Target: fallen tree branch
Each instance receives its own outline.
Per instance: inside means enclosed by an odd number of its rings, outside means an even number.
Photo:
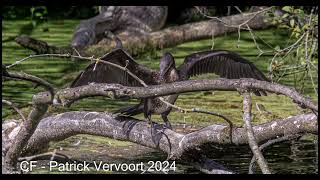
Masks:
[[[72,48],[70,47],[58,47],[50,45],[47,42],[40,40],[35,39],[30,37],[26,35],[20,35],[15,38],[16,43],[17,43],[23,47],[29,49],[33,51],[37,54],[45,54],[50,53],[59,54],[70,53],[72,52]]]
[[[245,123],[245,129],[247,133],[248,141],[250,148],[257,160],[259,166],[263,173],[264,174],[271,174],[271,173],[267,164],[267,162],[262,154],[256,141],[256,140],[251,123],[251,118],[252,102],[250,94],[248,92],[244,92],[243,95],[244,98],[243,103],[243,119]]]
[[[125,32],[117,35],[122,42],[124,48],[127,49],[130,54],[137,54],[152,49],[161,49],[165,47],[175,46],[184,42],[208,38],[225,34],[226,33],[235,32],[239,29],[235,27],[229,27],[218,21],[214,20],[206,20],[204,21],[196,22],[168,28],[158,31],[150,33],[146,33],[144,36],[140,35],[129,34]],[[264,21],[266,15],[263,13],[246,13],[242,14],[229,16],[219,18],[224,22],[231,25],[237,25],[245,23],[252,29],[261,29],[269,27],[271,24]],[[32,50],[39,54],[53,53],[56,54],[73,53],[73,49],[69,47],[60,48],[55,46],[49,45],[46,43],[27,36],[19,36],[15,39],[17,43],[24,47]],[[94,54],[98,56],[101,56],[107,52],[110,52],[114,47],[116,43],[111,40],[105,39],[96,44],[81,50],[81,55],[90,55]]]
[[[26,119],[20,109],[15,106],[12,102],[2,99],[2,104],[6,104],[12,108],[19,114],[23,121],[26,121]]]
[[[207,80],[193,80],[183,81],[159,85],[150,86],[146,87],[129,87],[123,86],[119,84],[89,84],[89,85],[72,88],[62,89],[56,93],[56,99],[64,105],[69,105],[73,102],[81,99],[86,97],[97,96],[106,96],[112,98],[130,97],[131,98],[144,98],[168,95],[189,92],[203,91],[214,90],[226,90],[249,89],[254,89],[263,90],[271,92],[278,94],[282,94],[287,96],[294,100],[295,103],[301,104],[310,109],[318,112],[318,105],[314,103],[309,99],[301,95],[295,90],[292,88],[278,84],[264,81],[261,81],[249,78],[235,79],[227,79],[219,78],[221,79]]]
[[[48,101],[48,97],[47,97],[46,93],[39,93],[38,95],[34,95],[33,100],[32,99],[33,103],[32,109],[28,116],[27,120],[23,122],[22,123],[21,127],[15,138],[13,143],[7,151],[4,159],[5,163],[4,162],[6,172],[11,173],[17,173],[16,165],[23,149],[28,142],[28,141],[33,134],[36,129],[38,124],[43,116],[46,112],[48,108],[48,104],[52,101]],[[38,103],[41,98],[43,103]]]
[[[117,117],[110,113],[96,112],[83,112],[69,112],[47,117],[41,120],[37,128],[27,143],[23,150],[23,154],[36,151],[40,147],[45,147],[50,141],[59,141],[74,135],[81,134],[85,134],[96,135],[121,140],[130,141],[145,146],[161,150],[168,153],[170,152],[168,141],[169,140],[172,147],[171,155],[172,159],[179,159],[185,151],[198,147],[205,143],[231,144],[229,137],[229,127],[222,125],[212,125],[188,134],[183,134],[177,133],[169,129],[163,129],[169,139],[162,137],[159,141],[158,145],[153,142],[151,137],[150,126],[148,122],[128,117]],[[317,118],[314,114],[310,113],[286,118],[259,125],[253,127],[254,134],[258,143],[286,135],[301,133],[311,133],[318,134],[317,122]],[[235,128],[233,135],[233,143],[238,144],[248,144],[245,128]]]

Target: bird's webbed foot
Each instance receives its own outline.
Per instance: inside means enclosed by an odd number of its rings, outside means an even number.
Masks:
[[[167,117],[167,114],[162,114],[161,116],[164,122],[163,128],[172,129],[171,123],[169,121]]]
[[[162,133],[161,133],[163,128],[159,125],[156,123],[152,122],[151,118],[151,114],[147,113],[145,113],[145,117],[148,122],[148,123],[150,126],[151,137],[153,142],[158,146],[161,138],[162,137]]]
[[[171,129],[172,131],[172,127],[170,122],[168,121],[164,123],[163,128]]]
[[[152,123],[151,114],[145,114],[146,121],[148,121],[148,122],[152,127]]]

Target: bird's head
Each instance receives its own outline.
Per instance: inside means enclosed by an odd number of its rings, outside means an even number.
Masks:
[[[175,62],[173,57],[170,53],[166,52],[160,60],[160,82],[164,82],[166,76],[170,69],[175,68]]]

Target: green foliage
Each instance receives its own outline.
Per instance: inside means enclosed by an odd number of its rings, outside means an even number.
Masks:
[[[47,22],[48,18],[48,12],[46,6],[34,6],[36,7],[32,7],[30,8],[31,16],[31,22],[33,26],[34,27],[44,22]]]
[[[289,33],[289,37],[293,42],[293,43],[284,47],[276,46],[274,49],[275,56],[279,56],[283,57],[279,60],[274,60],[270,65],[270,71],[276,79],[280,79],[284,76],[288,75],[293,74],[295,78],[295,87],[302,92],[304,91],[305,83],[305,79],[309,77],[312,81],[313,86],[316,96],[318,86],[316,81],[317,77],[318,69],[316,68],[318,64],[318,42],[317,38],[318,34],[317,30],[318,22],[318,16],[317,7],[313,7],[309,10],[303,7],[285,6],[280,9],[275,8],[269,15],[269,22],[281,29],[285,29]]]

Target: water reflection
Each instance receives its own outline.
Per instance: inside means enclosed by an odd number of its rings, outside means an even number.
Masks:
[[[316,151],[315,144],[313,141],[305,140],[298,140],[300,141],[288,142],[284,142],[280,144],[276,144],[265,149],[264,154],[269,166],[274,174],[317,174],[318,172],[317,156]],[[252,155],[251,151],[248,145],[234,146],[229,146],[219,147],[210,145],[206,145],[201,148],[208,152],[207,157],[221,164],[231,170],[237,173],[242,174],[247,174],[250,161],[251,161]],[[166,154],[160,152],[156,152],[154,151],[145,155],[134,160],[138,162],[148,162],[149,160],[158,161],[162,161],[166,158]],[[184,164],[183,165],[178,163],[176,166],[177,167],[176,171],[170,173],[180,173],[196,174],[201,173],[192,166]],[[261,173],[259,167],[255,167],[255,173]]]
[[[272,170],[273,173],[282,174],[301,174],[318,173],[317,155],[315,145],[313,141],[299,140],[300,141],[289,142],[285,142],[280,144],[276,144],[272,146],[265,149],[264,154],[269,166]],[[240,146],[229,146],[226,148],[219,148],[211,146],[207,146],[207,148],[211,148],[211,153],[208,154],[208,157],[224,165],[230,169],[238,173],[248,173],[248,169],[252,156],[250,148],[246,145],[242,145]],[[256,167],[257,173],[261,173],[258,167]]]

